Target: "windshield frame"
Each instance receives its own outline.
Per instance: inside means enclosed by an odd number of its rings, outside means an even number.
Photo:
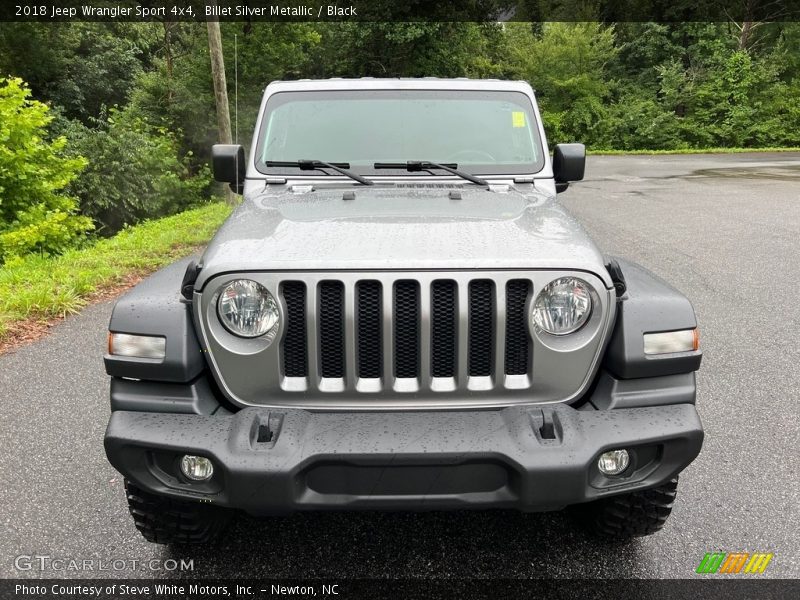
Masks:
[[[309,173],[298,168],[278,167],[267,167],[263,159],[263,152],[266,141],[266,132],[271,114],[275,109],[303,94],[313,94],[319,96],[341,95],[362,98],[366,95],[425,95],[438,94],[448,98],[462,99],[469,95],[496,96],[500,97],[512,95],[515,101],[523,106],[529,118],[537,161],[511,166],[507,163],[501,165],[495,164],[470,164],[458,165],[460,169],[477,176],[495,176],[514,177],[539,174],[547,165],[547,155],[543,144],[541,126],[535,104],[529,94],[521,90],[489,89],[411,88],[400,89],[388,88],[353,88],[349,89],[306,89],[276,91],[265,99],[263,113],[260,120],[254,151],[253,163],[257,172],[270,177],[301,178],[310,178]],[[424,177],[431,177],[432,173],[424,172],[416,173],[401,169],[394,170],[376,169],[362,165],[353,165],[350,170],[359,175],[386,179]],[[346,160],[342,157],[296,157],[298,158],[331,161]],[[407,157],[407,160],[429,160],[431,157]],[[456,177],[448,173],[434,176],[441,177]]]

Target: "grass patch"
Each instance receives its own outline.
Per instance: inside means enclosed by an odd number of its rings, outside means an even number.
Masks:
[[[599,149],[587,150],[587,154],[594,155],[672,155],[695,154],[726,154],[749,153],[780,152],[800,152],[800,147],[767,147],[763,148],[716,148],[694,149],[652,150],[605,150]]]
[[[89,297],[123,285],[134,277],[144,275],[189,254],[207,242],[230,213],[230,208],[223,203],[214,203],[176,215],[142,223],[124,230],[111,238],[99,241],[86,248],[71,250],[57,257],[29,256],[0,268],[0,342],[18,330],[21,321],[41,320],[45,321],[76,312],[87,303]]]

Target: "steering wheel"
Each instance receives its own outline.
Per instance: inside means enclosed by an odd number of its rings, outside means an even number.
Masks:
[[[482,150],[472,149],[464,149],[466,150],[461,150],[447,157],[447,161],[459,163],[463,161],[469,161],[470,156],[477,161],[483,161],[489,163],[495,163],[497,162],[494,156],[487,152]],[[461,160],[458,159],[462,156]]]

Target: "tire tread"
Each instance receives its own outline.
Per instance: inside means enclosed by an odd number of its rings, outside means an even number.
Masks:
[[[151,494],[143,490],[131,482],[125,480],[125,490],[131,516],[137,529],[147,541],[159,544],[202,544],[215,540],[227,526],[231,516],[228,510],[213,506],[177,500],[168,497]]]
[[[609,497],[582,505],[576,507],[577,516],[590,531],[599,537],[612,541],[625,541],[635,537],[640,537],[655,534],[663,528],[672,510],[677,494],[678,476],[655,488]]]

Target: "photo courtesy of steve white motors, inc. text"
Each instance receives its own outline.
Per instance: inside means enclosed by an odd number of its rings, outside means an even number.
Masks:
[[[206,596],[211,597],[234,596],[249,596],[259,593],[268,593],[272,595],[295,595],[304,597],[315,596],[335,596],[340,594],[338,584],[301,585],[288,585],[272,584],[268,587],[257,587],[242,585],[182,584],[153,583],[117,584],[80,584],[60,583],[44,585],[15,584],[15,596],[29,596],[40,597],[49,596],[90,597],[137,597],[154,595],[159,596]]]

